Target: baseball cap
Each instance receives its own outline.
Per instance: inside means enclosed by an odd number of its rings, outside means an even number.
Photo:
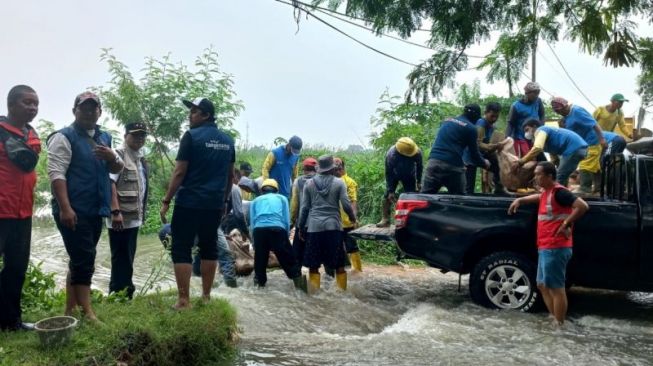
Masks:
[[[299,155],[301,151],[303,143],[301,139],[297,136],[292,136],[289,141],[289,144],[291,148],[291,152],[296,155]]]
[[[215,110],[213,103],[208,99],[203,97],[199,97],[192,100],[182,100],[184,105],[189,108],[196,107],[205,113],[210,114],[208,115],[214,116]]]
[[[101,107],[101,103],[99,98],[95,93],[88,91],[87,91],[78,95],[75,99],[73,108],[75,108],[79,105],[89,100],[91,100],[95,102],[98,106],[99,107]]]
[[[147,129],[145,124],[141,122],[133,122],[135,123],[130,123],[125,126],[125,130],[127,134],[138,132],[142,132],[147,133]]]
[[[629,102],[629,100],[627,99],[625,99],[624,95],[620,93],[617,93],[613,95],[610,100],[612,101]]]
[[[317,167],[318,163],[316,159],[311,157],[304,159],[302,164],[304,168],[305,167]]]

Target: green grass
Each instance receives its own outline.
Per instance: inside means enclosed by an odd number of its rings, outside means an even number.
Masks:
[[[81,321],[70,343],[65,346],[52,349],[43,348],[40,344],[36,332],[0,332],[0,365],[116,365],[119,361],[129,365],[201,365],[230,364],[236,354],[235,341],[237,330],[235,309],[222,299],[213,300],[207,304],[195,303],[193,309],[181,312],[173,311],[170,306],[177,300],[173,294],[153,294],[135,298],[127,303],[109,302],[97,303],[93,306],[103,324],[95,325]],[[42,318],[56,314],[43,313]]]

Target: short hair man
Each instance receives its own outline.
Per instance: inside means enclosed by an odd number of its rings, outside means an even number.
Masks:
[[[498,195],[504,195],[508,194],[501,182],[500,177],[500,172],[497,153],[504,145],[501,143],[490,143],[491,138],[495,129],[494,124],[497,121],[501,111],[501,105],[496,102],[491,102],[486,105],[484,113],[484,117],[479,119],[475,124],[478,136],[477,141],[481,155],[490,162],[490,168],[488,169],[492,174],[494,186],[494,193]],[[476,175],[477,170],[475,165],[470,163],[471,157],[467,147],[464,151],[463,159],[465,163],[466,186],[465,184],[466,194],[473,194],[475,189]]]
[[[7,99],[8,116],[0,116],[0,186],[0,202],[0,256],[4,262],[0,276],[0,330],[32,329],[32,325],[22,321],[21,302],[22,289],[29,261],[30,251],[34,193],[37,176],[35,170],[15,164],[9,157],[7,143],[10,139],[23,141],[30,148],[37,159],[41,149],[41,143],[38,136],[29,123],[35,118],[38,112],[39,99],[36,93],[31,87],[24,85],[16,85],[9,91]]]
[[[306,278],[301,275],[301,266],[296,260],[289,241],[290,222],[288,201],[285,196],[278,194],[278,186],[276,181],[272,179],[266,179],[262,185],[262,195],[256,198],[250,205],[250,214],[253,242],[255,250],[254,259],[255,274],[254,278],[257,285],[261,287],[265,286],[267,282],[267,267],[270,251],[274,252],[281,266],[288,278],[292,280],[296,288],[306,292]]]
[[[375,225],[378,227],[388,227],[390,224],[390,218],[393,203],[396,201],[396,191],[399,183],[401,182],[404,192],[417,192],[422,178],[423,162],[423,156],[421,151],[415,142],[410,137],[401,137],[387,152],[385,158],[385,170],[386,190],[383,198],[382,209],[382,220]]]
[[[291,189],[293,180],[298,176],[298,165],[297,165],[303,144],[302,140],[297,136],[292,136],[289,140],[287,144],[276,147],[268,154],[263,164],[262,171],[262,175],[263,179],[273,178],[279,184],[279,193],[289,199],[291,195]]]
[[[175,205],[171,222],[172,234],[172,244],[171,251],[178,290],[178,300],[174,307],[179,310],[191,308],[189,288],[192,269],[192,250],[196,236],[201,260],[202,292],[202,301],[209,301],[217,265],[218,253],[216,242],[217,232],[225,205],[231,190],[235,159],[234,140],[218,128],[215,121],[215,107],[209,99],[200,97],[192,100],[183,100],[184,105],[189,108],[190,129],[184,133],[181,140],[172,177],[162,203],[160,215],[164,224],[171,200],[175,195]]]
[[[342,237],[342,224],[340,214],[341,205],[352,223],[356,224],[356,217],[347,195],[347,188],[344,182],[335,176],[335,165],[333,155],[323,155],[318,160],[317,175],[306,183],[302,197],[300,214],[297,227],[307,227],[308,239],[303,264],[309,268],[309,276],[312,292],[320,288],[320,278],[319,267],[323,265],[336,269],[336,281],[339,288],[345,291],[347,286],[347,274],[344,268],[345,264],[345,254]]]
[[[587,203],[581,198],[577,198],[568,190],[556,182],[556,169],[552,162],[539,162],[535,170],[535,177],[537,184],[543,189],[542,193],[516,199],[509,207],[508,214],[514,214],[522,204],[539,204],[537,230],[538,263],[537,272],[537,284],[549,312],[555,319],[557,325],[563,325],[567,310],[567,299],[565,289],[565,283],[566,267],[572,255],[572,233],[573,223],[582,217],[588,209]]]
[[[132,299],[135,288],[132,278],[133,274],[133,265],[137,244],[138,231],[144,222],[147,203],[148,189],[148,167],[141,150],[145,143],[147,135],[147,129],[145,124],[140,121],[126,124],[123,147],[115,150],[124,162],[124,170],[117,174],[110,174],[112,191],[111,216],[107,223],[111,253],[111,274],[109,286],[109,292],[117,292],[125,290],[128,297]]]
[[[600,170],[600,160],[602,148],[607,148],[607,144],[603,136],[601,127],[587,110],[577,105],[573,105],[563,98],[557,97],[551,101],[551,105],[554,111],[563,117],[560,122],[560,126],[578,134],[588,145],[586,158],[581,161],[578,166],[580,177],[580,185],[579,192],[587,194],[592,193],[592,184]]]
[[[610,104],[598,107],[592,115],[603,131],[614,132],[616,127],[618,126],[622,133],[628,138],[632,139],[633,135],[627,132],[625,123],[624,114],[622,110],[624,102],[630,101],[624,97],[623,94],[617,93],[610,98]]]
[[[536,82],[528,82],[524,88],[524,96],[513,103],[508,113],[506,136],[513,138],[515,151],[518,157],[522,157],[528,153],[531,146],[528,140],[523,136],[523,125],[527,119],[532,119],[538,120],[540,124],[544,124],[545,116],[545,110],[543,102],[539,97],[540,93],[540,85]]]
[[[480,117],[480,108],[478,104],[470,104],[465,106],[463,112],[460,116],[443,121],[432,146],[422,186],[421,193],[437,193],[444,185],[450,194],[464,194],[465,188],[465,178],[463,156],[463,151],[469,148],[470,164],[488,169],[491,163],[482,157],[478,146],[477,131],[474,124]]]
[[[306,236],[306,227],[297,227],[296,225],[301,205],[303,192],[306,182],[314,178],[317,173],[317,167],[318,163],[315,158],[309,157],[302,162],[303,171],[303,175],[297,177],[293,183],[292,191],[292,195],[290,203],[290,214],[291,226],[295,226],[295,231],[293,239],[293,249],[296,258],[299,263],[302,263],[306,244],[302,238]]]
[[[525,137],[530,141],[534,141],[533,146],[527,154],[514,163],[513,170],[536,158],[540,153],[545,152],[560,158],[556,179],[562,186],[567,186],[569,177],[576,169],[579,163],[586,157],[588,145],[579,135],[572,131],[560,128],[545,126],[541,126],[538,120],[531,119],[526,121],[523,127]]]
[[[110,134],[100,129],[97,122],[102,113],[100,100],[98,96],[90,92],[84,92],[76,97],[73,106],[74,122],[50,136],[48,140],[48,171],[54,198],[52,205],[54,219],[63,239],[66,250],[70,258],[66,289],[67,299],[65,314],[70,316],[76,306],[80,306],[88,320],[98,321],[91,305],[90,289],[95,266],[96,248],[102,231],[103,219],[110,216],[111,206],[111,186],[110,173],[116,174],[122,171],[124,164],[120,156],[111,149],[112,140]]]

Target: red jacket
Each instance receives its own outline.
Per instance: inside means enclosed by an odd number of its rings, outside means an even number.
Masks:
[[[0,142],[0,219],[22,219],[31,217],[33,213],[34,191],[37,177],[35,171],[28,173],[23,172],[10,161],[5,150],[4,143]],[[35,152],[40,153],[41,149],[41,143],[37,134],[34,130],[30,128],[28,135],[27,143]],[[16,135],[23,137],[23,132],[9,124],[4,118],[0,117],[0,128],[4,128],[8,131]]]
[[[555,235],[559,228],[570,215],[572,211],[572,207],[565,207],[560,205],[555,199],[555,192],[561,189],[566,189],[563,185],[557,184],[550,189],[546,190],[541,194],[538,212],[537,243],[538,249],[547,249],[568,248],[572,247],[572,236],[568,238],[561,234]]]

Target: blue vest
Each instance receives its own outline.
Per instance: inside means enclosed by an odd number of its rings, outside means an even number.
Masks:
[[[565,122],[565,128],[576,133],[587,142],[588,145],[596,145],[599,143],[599,139],[595,130],[594,127],[597,123],[596,121],[588,111],[581,107],[576,105],[572,105],[569,114],[564,118]]]
[[[71,161],[66,174],[67,191],[71,206],[77,215],[87,217],[99,216],[108,217],[110,213],[111,189],[108,164],[105,160],[97,159],[92,151],[97,143],[111,148],[112,139],[110,135],[96,127],[94,135],[91,139],[87,131],[74,124],[57,131],[66,137],[70,143],[72,151]],[[52,203],[53,215],[57,216],[59,212],[58,202],[53,198]]]
[[[272,150],[276,162],[269,172],[269,177],[276,180],[279,186],[279,193],[289,199],[291,194],[292,178],[293,171],[300,157],[293,154],[288,155],[285,151],[285,146],[280,146]]]
[[[191,137],[192,142],[190,159],[188,161],[188,169],[181,186],[177,192],[175,204],[181,207],[196,209],[221,210],[224,206],[224,198],[227,181],[231,173],[228,166],[235,161],[235,154],[234,141],[229,135],[218,129],[214,122],[209,122],[190,128],[187,132]]]
[[[516,116],[516,124],[512,133],[512,137],[519,140],[525,140],[523,128],[523,124],[527,119],[532,118],[539,120],[539,112],[541,104],[539,98],[529,104],[525,103],[521,99],[513,103],[512,108],[513,108],[513,112]]]
[[[571,155],[580,149],[584,149],[587,148],[587,143],[578,135],[572,131],[561,128],[557,128],[546,126],[540,126],[537,131],[544,131],[547,135],[547,139],[544,146],[544,151],[553,154],[566,157]]]

